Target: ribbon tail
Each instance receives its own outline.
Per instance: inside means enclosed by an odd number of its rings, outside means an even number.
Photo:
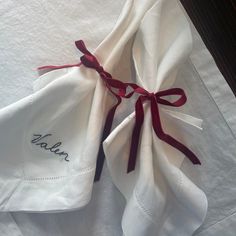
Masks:
[[[117,100],[117,102],[109,111],[107,115],[103,131],[102,138],[100,144],[98,153],[97,157],[95,174],[94,181],[95,182],[99,181],[101,176],[102,170],[104,165],[105,155],[103,148],[103,141],[107,138],[110,133],[111,130],[114,117],[117,107],[119,106],[122,100],[119,96],[116,96]]]
[[[80,62],[81,63],[73,64],[57,65],[50,65],[38,67],[37,70],[52,70],[66,68],[77,66],[81,66],[82,63]],[[87,49],[83,41],[81,40],[79,40],[75,42],[76,47],[83,53],[85,54],[92,55]]]
[[[164,134],[166,135],[162,135],[164,136],[159,138],[164,141],[170,145],[174,147],[183,153],[194,165],[198,164],[201,165],[201,163],[200,161],[194,153],[188,148],[180,142],[179,141],[175,139],[171,136],[167,134]]]
[[[75,45],[80,51],[81,52],[84,54],[92,55],[86,47],[84,42],[82,41],[84,40],[77,40],[79,41],[75,41]]]
[[[131,144],[128,162],[127,173],[128,173],[134,170],[135,168],[137,156],[138,148],[139,144],[139,140],[141,129],[143,123],[144,117],[144,113],[142,101],[143,96],[140,96],[137,101],[135,107],[135,123],[134,128],[132,134]]]
[[[72,64],[60,65],[56,66],[58,65],[50,65],[38,67],[37,70],[49,70],[60,69],[64,68],[75,67],[75,66],[79,67],[82,63],[78,63],[76,64]]]
[[[151,101],[151,105],[152,121],[154,130],[157,136],[163,141],[167,143],[181,152],[194,164],[201,164],[199,160],[195,154],[188,148],[180,142],[171,136],[165,133],[164,132],[162,128],[161,123],[159,111],[157,102],[155,97],[153,97]]]

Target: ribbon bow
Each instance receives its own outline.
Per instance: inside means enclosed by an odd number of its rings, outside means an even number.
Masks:
[[[136,102],[135,107],[135,124],[133,130],[130,150],[128,163],[127,172],[128,173],[134,170],[136,161],[140,134],[141,129],[144,119],[144,111],[143,106],[144,102],[148,100],[150,102],[151,108],[152,125],[155,132],[158,138],[179,150],[187,156],[193,164],[201,164],[199,160],[193,152],[184,145],[174,138],[164,132],[162,127],[161,122],[158,104],[175,107],[179,107],[185,104],[187,100],[184,90],[180,88],[173,88],[157,92],[158,93],[151,93],[139,86],[135,84],[127,84],[133,88],[133,93],[140,94]],[[169,101],[163,98],[166,96],[170,96],[171,95],[176,95],[180,97],[174,102]]]
[[[157,92],[158,93],[151,93],[134,83],[125,83],[113,78],[111,74],[105,71],[93,54],[89,52],[82,40],[74,42],[76,46],[84,55],[80,57],[81,63],[71,65],[55,66],[45,66],[37,68],[39,69],[58,69],[67,67],[78,66],[82,64],[87,67],[96,70],[99,75],[110,92],[115,96],[117,100],[114,106],[109,111],[107,115],[100,145],[98,153],[95,176],[94,181],[98,181],[100,178],[104,162],[105,156],[103,149],[102,144],[109,134],[111,130],[112,124],[116,110],[122,101],[122,97],[128,99],[135,93],[139,95],[135,105],[135,124],[133,130],[130,150],[127,171],[129,173],[135,169],[140,134],[144,118],[144,112],[143,105],[145,101],[149,101],[151,106],[152,126],[158,138],[172,146],[186,155],[187,158],[194,164],[201,164],[199,160],[193,152],[180,142],[171,136],[165,133],[162,128],[158,104],[175,107],[179,107],[185,104],[187,100],[184,90],[180,88],[173,88]],[[166,100],[164,96],[176,95],[180,97],[177,100],[173,102]],[[131,88],[131,92],[127,93],[127,88]]]

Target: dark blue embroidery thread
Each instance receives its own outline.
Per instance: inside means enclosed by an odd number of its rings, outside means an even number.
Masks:
[[[69,157],[68,153],[65,152],[60,150],[59,147],[61,146],[62,142],[58,142],[52,146],[50,148],[49,145],[45,140],[46,137],[51,136],[53,135],[51,134],[42,135],[40,134],[33,134],[34,137],[33,138],[30,142],[38,146],[47,151],[49,151],[57,155],[62,156],[63,156],[65,161],[69,162],[68,156]]]

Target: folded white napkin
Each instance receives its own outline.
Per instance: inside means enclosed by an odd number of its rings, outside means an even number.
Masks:
[[[90,199],[98,149],[105,116],[109,106],[107,102],[107,91],[97,72],[91,69],[82,66],[60,69],[40,76],[34,83],[34,93],[0,110],[0,158],[1,162],[0,169],[0,211],[31,211],[38,212],[61,211],[76,209],[85,205]],[[150,0],[145,2],[128,0],[125,5],[113,30],[98,47],[94,52],[100,63],[107,71],[111,73],[118,61],[126,44],[136,31],[145,13],[152,5],[155,0]]]
[[[136,166],[135,170],[128,174],[126,173],[129,154],[131,136],[135,119],[134,113],[130,114],[108,137],[103,144],[110,172],[114,183],[125,197],[127,202],[122,219],[122,228],[126,236],[132,235],[141,236],[145,235],[152,236],[156,235],[165,236],[190,236],[203,223],[207,209],[207,200],[205,194],[192,182],[184,175],[180,169],[181,164],[184,158],[183,154],[171,146],[165,143],[158,138],[153,130],[150,112],[150,104],[148,101],[144,109],[145,117],[141,135]],[[136,71],[136,82],[150,92],[156,92],[160,90],[171,88],[175,80],[179,68],[189,55],[192,43],[191,32],[186,18],[175,0],[159,0],[153,6],[145,15],[137,33],[133,46],[133,59]],[[175,129],[176,126],[175,119],[168,119],[174,113],[161,109],[160,110],[163,128],[166,132],[184,143],[183,135]],[[182,114],[182,120],[195,126],[198,126],[200,120],[186,116]],[[198,168],[193,165],[192,168]]]

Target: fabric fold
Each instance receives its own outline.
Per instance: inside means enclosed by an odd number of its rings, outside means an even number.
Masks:
[[[129,236],[138,235],[142,236],[146,235],[150,236],[154,235],[167,236],[173,235],[190,236],[202,224],[205,218],[207,209],[207,200],[205,195],[180,169],[182,163],[184,159],[184,155],[169,145],[158,139],[152,127],[152,122],[150,114],[150,104],[146,103],[144,111],[144,123],[142,128],[137,161],[135,170],[127,174],[126,169],[128,161],[130,141],[135,119],[135,114],[133,113],[126,117],[113,131],[103,143],[109,169],[114,183],[125,197],[127,201],[122,220],[122,226],[124,235]],[[144,17],[135,38],[133,46],[133,59],[136,72],[136,82],[150,92],[155,92],[173,87],[178,71],[182,64],[188,57],[191,51],[192,43],[191,32],[187,20],[178,5],[177,1],[167,0],[161,0],[156,2]],[[201,127],[201,120],[182,113],[174,113],[178,111],[165,111],[164,105],[161,109],[161,119],[164,130],[169,134],[174,136],[183,143],[188,136],[181,133],[178,129],[178,125],[175,119],[182,119],[196,127]],[[192,168],[200,168],[193,165]],[[137,223],[142,221],[142,224]]]

